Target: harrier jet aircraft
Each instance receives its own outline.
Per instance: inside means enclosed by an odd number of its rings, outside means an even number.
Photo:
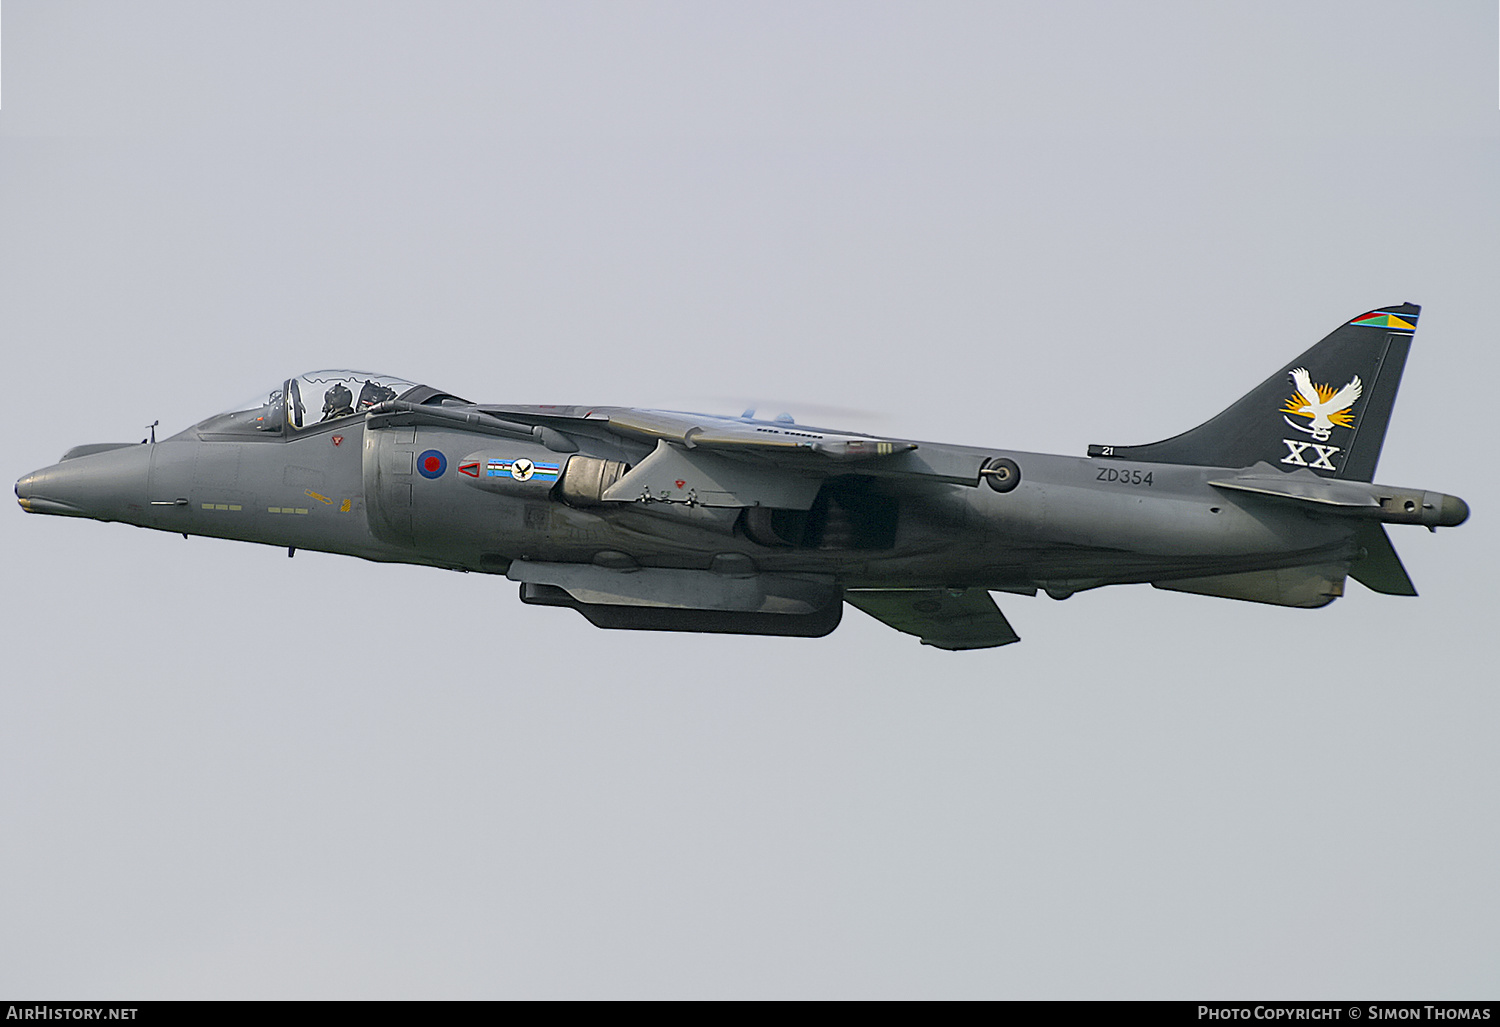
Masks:
[[[15,484],[22,509],[194,534],[505,576],[518,583],[523,603],[574,609],[598,627],[818,637],[835,630],[846,603],[939,649],[985,648],[1019,640],[989,593],[1067,595],[1123,582],[1292,607],[1321,607],[1344,593],[1346,576],[1386,595],[1416,595],[1384,525],[1458,526],[1469,510],[1455,495],[1371,483],[1420,309],[1407,304],[1375,309],[1348,321],[1214,418],[1176,437],[1146,445],[1094,445],[1082,458],[910,441],[769,420],[598,406],[516,406],[478,403],[388,375],[341,370],[305,373],[161,442],[82,445]]]

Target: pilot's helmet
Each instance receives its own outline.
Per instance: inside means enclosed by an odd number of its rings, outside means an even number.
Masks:
[[[337,383],[325,393],[325,402],[323,413],[325,418],[340,416],[353,413],[351,404],[352,393],[343,383]]]

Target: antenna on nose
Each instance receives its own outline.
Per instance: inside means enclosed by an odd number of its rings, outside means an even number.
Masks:
[[[148,427],[150,431],[150,435],[149,439],[150,443],[155,444],[156,442],[155,428],[159,425],[159,418],[150,425]],[[143,439],[143,445],[147,440]]]

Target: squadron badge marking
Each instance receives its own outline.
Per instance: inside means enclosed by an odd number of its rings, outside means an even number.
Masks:
[[[1341,388],[1335,389],[1332,385],[1312,383],[1306,368],[1296,368],[1289,373],[1297,391],[1286,400],[1282,410],[1286,423],[1295,429],[1305,433],[1320,441],[1328,441],[1335,426],[1350,428],[1354,426],[1353,404],[1362,396],[1363,384],[1357,375]],[[1307,427],[1299,424],[1286,415],[1308,418],[1310,423]]]
[[[561,471],[561,465],[556,463],[536,462],[528,458],[523,457],[512,460],[502,459],[491,459],[486,462],[486,477],[508,477],[518,482],[535,481],[548,484],[557,482]]]

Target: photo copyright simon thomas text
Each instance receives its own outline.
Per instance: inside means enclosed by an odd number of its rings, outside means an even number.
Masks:
[[[1197,1018],[1201,1020],[1249,1020],[1272,1021],[1314,1020],[1329,1021],[1386,1021],[1393,1020],[1490,1021],[1492,1005],[1488,1003],[1455,1003],[1437,1004],[1403,1004],[1317,1005],[1297,1003],[1246,1006],[1236,1005],[1197,1005]]]

